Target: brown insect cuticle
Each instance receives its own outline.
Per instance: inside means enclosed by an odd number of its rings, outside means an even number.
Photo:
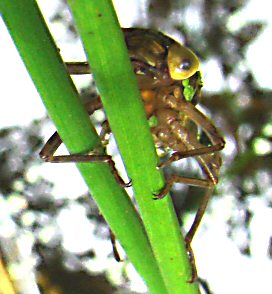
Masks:
[[[158,122],[151,129],[156,147],[169,154],[169,149],[174,150],[168,159],[158,165],[158,168],[163,168],[178,160],[194,156],[203,173],[203,179],[183,177],[179,175],[171,175],[167,180],[164,188],[153,196],[154,199],[161,199],[165,197],[175,183],[181,183],[207,189],[193,223],[185,238],[192,267],[192,278],[189,282],[194,282],[197,278],[195,263],[191,246],[191,242],[205,211],[209,199],[218,180],[221,163],[221,157],[217,152],[224,148],[224,140],[209,118],[199,111],[194,105],[199,101],[202,84],[199,75],[199,60],[191,50],[179,44],[168,36],[150,29],[142,29],[133,28],[129,29],[123,29],[132,64],[134,68],[146,113],[147,119],[154,116]],[[45,145],[40,154],[42,160],[52,162],[97,162],[109,164],[116,181],[124,188],[130,187],[133,182],[125,183],[118,173],[112,157],[106,154],[89,154],[85,155],[77,154],[55,156],[54,154],[62,141],[56,132]],[[67,63],[67,69],[72,74],[90,74],[90,69],[86,61],[76,63]],[[188,79],[188,83],[196,90],[192,98],[193,104],[186,100],[182,83],[183,79]],[[85,106],[90,115],[99,109],[103,109],[99,96]],[[112,133],[107,120],[102,126],[100,137],[104,144],[108,143],[107,137]],[[204,145],[199,141],[197,129],[202,129],[211,142],[209,146]]]

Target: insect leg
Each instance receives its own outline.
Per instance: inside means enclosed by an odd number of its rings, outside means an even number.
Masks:
[[[123,187],[131,187],[131,180],[129,183],[125,183],[119,174],[111,157],[107,155],[69,155],[55,156],[53,155],[62,142],[61,138],[56,131],[47,142],[41,151],[40,156],[43,160],[53,162],[55,163],[60,162],[106,162],[110,165],[112,172],[116,179],[119,184]],[[90,74],[91,73],[89,65],[87,62],[66,62],[65,64],[70,75]],[[85,104],[85,107],[89,115],[93,114],[97,110],[102,108],[102,104],[99,96]],[[100,135],[103,147],[109,143],[106,137],[111,131],[109,124],[106,119],[102,124],[102,129]],[[113,250],[113,254],[115,258],[118,262],[122,261],[118,252],[116,245],[116,240],[115,236],[110,228],[110,238],[112,245]]]
[[[91,73],[90,68],[88,62],[65,62],[65,64],[69,73],[69,74],[74,75],[86,74],[90,74]]]
[[[209,188],[210,187],[212,183],[209,180],[205,179],[198,179],[185,177],[177,175],[172,175],[166,179],[166,184],[162,190],[157,194],[154,194],[154,198],[157,199],[161,199],[165,197],[170,191],[174,183],[181,183],[193,186],[205,188]]]
[[[157,194],[154,194],[154,199],[160,199],[164,198],[171,189],[174,183],[181,183],[189,185],[198,187],[205,188],[207,189],[205,194],[202,200],[202,202],[197,212],[196,216],[192,225],[189,231],[186,236],[187,242],[190,244],[196,231],[200,223],[206,209],[209,200],[213,191],[214,185],[214,183],[209,179],[199,179],[183,177],[178,175],[171,175],[167,180],[165,187]]]
[[[213,184],[211,184],[211,187],[207,189],[207,190],[202,200],[202,202],[196,214],[195,218],[191,227],[187,233],[185,237],[187,252],[189,254],[190,262],[192,266],[192,279],[188,282],[193,283],[197,278],[197,273],[194,256],[191,246],[191,243],[196,232],[199,226],[207,207],[207,205],[212,194],[213,190]]]
[[[192,268],[192,279],[188,282],[193,283],[197,278],[197,271],[196,269],[194,255],[191,247],[191,243],[194,236],[199,226],[203,216],[207,207],[208,202],[211,196],[213,191],[214,185],[212,181],[208,179],[199,179],[183,177],[178,175],[172,175],[167,181],[166,185],[160,193],[154,195],[156,199],[160,199],[166,196],[172,187],[174,183],[182,183],[190,185],[199,187],[206,188],[206,192],[203,198],[200,206],[197,211],[195,218],[191,227],[185,237],[185,241],[187,250]]]
[[[207,189],[205,194],[202,200],[202,202],[197,212],[196,216],[192,225],[189,231],[186,236],[186,239],[188,243],[192,243],[191,242],[196,231],[200,223],[206,209],[209,200],[213,191],[214,185],[214,183],[209,179],[199,179],[183,177],[178,175],[172,175],[168,178],[165,186],[158,194],[154,194],[154,199],[160,199],[164,198],[171,189],[174,183],[181,183],[193,186],[195,186]]]
[[[187,115],[195,124],[202,128],[207,135],[211,141],[213,145],[217,145],[218,144],[222,146],[221,149],[223,148],[225,143],[219,132],[212,122],[200,111],[195,107],[192,103],[185,101],[179,97],[167,96],[165,102],[172,108]]]
[[[119,174],[116,168],[111,156],[107,155],[96,154],[97,151],[92,154],[80,154],[60,155],[54,156],[55,152],[61,144],[62,140],[56,131],[50,138],[45,145],[41,151],[40,154],[41,159],[47,162],[58,163],[74,162],[75,163],[86,163],[90,162],[108,163],[114,176],[119,184],[123,187],[130,187],[132,182],[125,183]]]
[[[112,244],[113,254],[116,261],[119,262],[124,261],[121,258],[119,253],[117,249],[116,242],[116,238],[114,234],[111,229],[109,229],[111,244]]]
[[[191,103],[170,95],[165,97],[165,102],[173,109],[183,113],[189,117],[195,124],[202,128],[210,140],[213,146],[204,147],[185,151],[181,152],[175,152],[166,162],[162,163],[159,167],[163,167],[168,165],[177,160],[188,157],[195,156],[212,153],[219,151],[223,149],[225,145],[225,141],[224,140],[217,129],[211,121]]]
[[[87,62],[66,62],[65,64],[68,70],[69,74],[74,75],[86,74],[90,74],[91,73],[89,65]],[[102,108],[102,104],[101,101],[100,96],[98,96],[85,104],[85,107],[89,114],[90,115],[96,110]],[[102,123],[102,130],[100,134],[100,137],[103,145],[107,145],[108,141],[105,137],[111,132],[110,127],[107,120]]]
[[[78,154],[62,155],[54,156],[54,154],[62,142],[61,138],[57,132],[55,132],[46,143],[40,153],[40,158],[47,162],[59,163],[72,162],[78,163],[81,162],[93,162],[108,163],[111,169],[111,170],[117,181],[121,186],[126,188],[131,186],[131,182],[125,183],[119,174],[116,168],[111,156],[107,155],[98,154],[97,150],[95,150],[89,154]],[[100,97],[97,98],[87,103],[86,106],[87,110],[90,115],[96,110],[102,108]]]
[[[225,147],[220,144],[219,144],[211,146],[198,148],[197,149],[193,149],[180,152],[181,151],[174,152],[166,161],[162,162],[158,165],[158,168],[163,168],[170,165],[174,162],[185,158],[203,155],[205,154],[209,154],[220,151],[221,150]]]

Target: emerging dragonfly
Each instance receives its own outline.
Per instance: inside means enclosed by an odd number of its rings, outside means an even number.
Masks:
[[[123,29],[126,42],[145,108],[147,119],[155,119],[151,130],[156,147],[165,151],[165,154],[169,154],[169,150],[173,151],[170,157],[158,166],[162,168],[169,165],[173,162],[184,158],[195,157],[203,173],[203,179],[185,177],[178,175],[172,175],[168,178],[165,186],[158,194],[154,195],[154,199],[161,199],[169,192],[174,183],[183,183],[194,186],[205,188],[206,191],[193,223],[185,238],[187,249],[191,260],[193,272],[191,282],[195,281],[197,277],[191,243],[194,235],[201,221],[214,187],[218,182],[219,172],[221,164],[221,158],[218,152],[224,148],[225,142],[212,122],[194,106],[199,102],[202,85],[199,70],[199,60],[193,52],[162,33],[148,29],[129,28],[131,29]],[[55,162],[108,162],[118,183],[124,187],[129,187],[131,183],[126,184],[118,174],[111,156],[98,154],[76,155],[67,155],[53,156],[62,141],[57,132],[48,140],[40,154],[41,158],[46,161]],[[86,61],[76,63],[65,63],[70,74],[89,74],[90,70]],[[87,110],[90,115],[103,107],[99,96],[86,105]],[[109,124],[106,120],[102,126],[101,138],[104,142],[106,137],[111,132]],[[199,128],[205,133],[210,142],[207,146],[200,142]]]

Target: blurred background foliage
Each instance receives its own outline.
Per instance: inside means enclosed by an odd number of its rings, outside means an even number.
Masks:
[[[259,36],[266,24],[256,21],[247,22],[237,30],[233,30],[228,26],[229,18],[248,3],[244,0],[206,0],[192,1],[150,0],[145,3],[144,13],[140,13],[133,26],[153,28],[161,31],[180,36],[185,44],[195,51],[203,64],[215,59],[224,84],[219,88],[205,90],[205,79],[201,104],[201,108],[214,122],[220,129],[227,142],[226,148],[222,153],[223,165],[219,184],[213,196],[223,198],[230,194],[235,197],[235,208],[226,221],[226,229],[230,238],[235,242],[243,255],[251,256],[251,237],[249,227],[254,213],[249,204],[248,197],[258,198],[271,208],[271,162],[271,150],[272,128],[271,115],[272,109],[271,90],[260,87],[246,61],[246,49]],[[46,125],[48,118],[35,121],[28,127],[13,127],[0,130],[0,180],[1,206],[5,208],[5,203],[14,203],[14,208],[7,213],[13,222],[9,230],[13,233],[8,235],[2,227],[0,233],[0,246],[2,255],[7,264],[18,264],[27,257],[20,252],[18,241],[24,234],[31,235],[32,244],[27,259],[30,260],[29,274],[34,264],[38,272],[38,290],[34,277],[31,285],[33,292],[19,279],[20,293],[83,293],[128,293],[129,280],[124,269],[127,265],[125,262],[121,267],[123,277],[118,285],[112,285],[103,273],[92,273],[86,269],[86,261],[95,258],[97,247],[80,254],[71,253],[63,247],[61,234],[58,230],[56,220],[61,210],[75,204],[83,207],[89,220],[95,223],[96,228],[94,232],[99,238],[108,239],[108,228],[88,193],[71,199],[56,198],[52,193],[53,184],[40,177],[34,180],[29,176],[30,170],[42,164],[38,156],[42,143],[41,129]],[[172,192],[175,207],[181,223],[185,212],[195,212],[203,190],[186,186],[176,185]],[[50,21],[52,27],[61,23],[66,28],[69,42],[77,42],[78,36],[66,6],[66,2],[62,0]],[[166,174],[176,172],[199,177],[199,167],[190,159],[166,169]],[[91,99],[95,94],[94,82],[90,82],[88,86],[80,89],[83,99]],[[202,280],[203,293],[212,293],[212,288],[207,280]],[[42,237],[43,230],[50,227],[53,231],[51,238],[45,241]],[[271,239],[266,245],[268,258],[271,258]],[[238,232],[245,236],[237,241],[235,237]],[[119,290],[126,285],[127,290]]]

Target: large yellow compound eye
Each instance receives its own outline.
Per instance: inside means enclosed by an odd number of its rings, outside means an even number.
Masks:
[[[171,46],[170,47],[168,51],[167,61],[171,78],[175,80],[183,80],[188,78],[195,74],[199,69],[200,64],[199,61],[198,57],[189,49],[181,45],[176,43]]]

